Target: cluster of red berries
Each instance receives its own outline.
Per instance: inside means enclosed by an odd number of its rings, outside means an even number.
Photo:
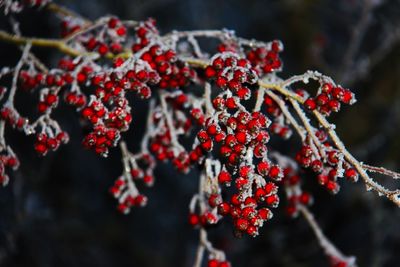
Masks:
[[[0,115],[1,119],[5,121],[10,124],[13,128],[15,128],[19,130],[23,130],[24,128],[28,123],[28,119],[21,116],[18,113],[15,109],[5,106],[0,110]]]
[[[120,176],[115,182],[113,186],[110,190],[111,194],[116,198],[121,200],[117,208],[119,212],[123,213],[124,214],[128,214],[130,210],[130,208],[134,206],[137,207],[142,207],[146,206],[147,202],[147,198],[146,196],[141,194],[131,195],[122,195],[122,192],[126,191],[127,183]]]
[[[327,137],[325,132],[319,130],[316,135],[322,143],[324,142],[325,157],[321,158],[317,157],[312,149],[310,145],[303,145],[300,151],[296,155],[296,160],[300,166],[310,169],[317,174],[317,178],[319,183],[323,186],[330,192],[334,194],[338,193],[340,188],[337,179],[344,176],[348,180],[354,182],[358,181],[358,172],[347,162],[342,158],[340,152],[332,148],[328,141],[326,142]]]
[[[204,153],[201,148],[193,149],[189,153],[182,147],[177,147],[173,144],[170,130],[167,123],[166,114],[160,109],[156,109],[152,115],[152,120],[155,125],[159,125],[161,131],[159,131],[151,137],[150,144],[150,150],[159,161],[170,160],[176,169],[181,172],[187,173],[191,164],[197,163],[198,157],[191,157],[192,154],[198,153],[200,158]],[[192,113],[193,108],[191,109],[188,101],[187,95],[179,91],[175,93],[167,96],[165,99],[168,105],[172,109],[170,113],[172,117],[173,128],[175,129],[175,133],[185,133],[189,132],[192,126],[192,122],[190,116]],[[179,116],[174,116],[175,114],[179,114]]]
[[[18,113],[15,109],[4,106],[0,111],[0,115],[1,119],[9,123],[13,128],[17,128],[19,130],[23,130],[26,125],[28,125],[28,119],[21,116]]]
[[[239,193],[233,194],[229,200],[220,203],[213,201],[213,195],[210,196],[209,201],[211,206],[216,205],[218,212],[221,216],[231,216],[234,221],[234,225],[237,235],[241,236],[242,232],[252,236],[258,235],[258,229],[262,226],[264,222],[272,218],[272,211],[267,207],[276,208],[279,203],[279,198],[277,194],[278,186],[273,182],[265,183],[265,178],[268,177],[275,181],[281,180],[281,169],[276,165],[270,166],[270,163],[266,161],[261,161],[257,166],[256,174],[250,165],[245,165],[239,168],[238,174],[235,180],[235,186]],[[218,174],[218,182],[222,185],[228,186],[232,180],[232,175],[228,171],[224,170]]]
[[[198,108],[192,108],[190,111],[191,118],[195,121],[196,124],[200,126],[204,126],[205,120],[205,115],[202,109]]]
[[[155,156],[158,160],[162,161],[166,160],[170,160],[177,169],[181,172],[186,173],[189,171],[190,163],[191,163],[187,152],[183,150],[176,150],[179,148],[174,147],[173,143],[172,143],[170,131],[169,131],[166,123],[164,120],[164,129],[167,129],[163,132],[159,132],[154,136],[152,137],[150,146],[150,150]]]
[[[44,113],[49,110],[47,109],[53,108],[57,105],[58,101],[58,97],[55,91],[54,93],[50,91],[50,92],[41,95],[41,100],[38,104],[38,109],[40,113]]]
[[[166,100],[167,108],[160,101],[152,113],[152,123],[143,146],[148,145],[152,154],[145,152],[135,155],[123,152],[124,171],[111,187],[110,192],[119,201],[118,210],[126,215],[133,206],[145,206],[148,200],[135,186],[140,181],[146,186],[153,186],[155,160],[169,160],[180,172],[188,172],[190,167],[196,164],[204,168],[209,162],[208,155],[222,160],[215,165],[213,178],[208,176],[211,190],[202,188],[197,200],[202,202],[198,211],[191,210],[188,221],[192,226],[204,228],[217,224],[223,217],[231,217],[237,236],[247,235],[256,236],[263,224],[274,216],[271,210],[279,205],[278,188],[285,189],[288,202],[287,213],[293,217],[297,214],[301,205],[311,205],[313,196],[301,189],[301,180],[298,171],[281,164],[278,156],[269,154],[267,144],[272,133],[284,138],[290,138],[292,131],[285,122],[281,108],[268,94],[264,98],[265,111],[272,121],[259,111],[247,112],[250,97],[260,77],[281,70],[282,64],[278,54],[284,50],[279,40],[263,45],[257,42],[239,42],[234,38],[229,38],[217,48],[219,52],[210,59],[211,64],[203,70],[190,68],[188,64],[180,60],[175,50],[171,49],[171,43],[161,38],[153,20],[142,22],[136,28],[130,58],[123,60],[124,52],[125,40],[128,34],[126,24],[114,17],[109,17],[98,27],[75,36],[68,41],[74,48],[95,52],[104,57],[95,62],[90,57],[64,58],[59,61],[58,68],[45,73],[38,72],[32,67],[19,73],[19,86],[29,90],[41,87],[38,109],[43,114],[38,121],[42,127],[42,132],[36,135],[35,150],[42,155],[58,148],[60,144],[68,142],[68,134],[50,128],[56,124],[44,123],[51,111],[57,106],[62,91],[66,103],[73,105],[90,124],[91,132],[84,137],[83,145],[106,157],[110,148],[116,146],[122,133],[128,130],[132,122],[131,108],[127,96],[128,92],[134,92],[144,99],[149,99],[154,88],[173,89],[161,91],[161,101]],[[334,194],[339,190],[338,178],[343,177],[355,182],[359,174],[328,141],[327,133],[320,130],[314,133],[323,147],[315,147],[305,142],[295,158],[301,167],[310,169],[317,174],[318,182]],[[351,104],[356,101],[351,91],[328,82],[322,84],[316,96],[311,98],[303,89],[294,91],[304,100],[304,104],[309,111],[317,110],[325,115],[338,111],[341,104]],[[204,80],[196,78],[198,74],[221,89],[216,97],[212,96],[211,102],[214,110],[208,105],[208,99],[185,93],[185,88],[193,82],[204,85]],[[27,130],[28,121],[19,115],[14,108],[6,105],[0,110],[0,118],[14,127]],[[0,183],[5,184],[8,178],[4,171],[6,167],[17,168],[19,160],[11,153],[0,155]],[[62,36],[69,36],[83,29],[85,21],[75,18],[69,18],[62,22]],[[176,139],[180,136],[191,131],[194,126],[199,126],[192,149],[188,151]],[[230,263],[211,254],[208,263],[208,267],[230,267]],[[103,64],[106,58],[115,58],[113,65]],[[29,0],[29,5],[41,5],[41,0]],[[334,267],[343,267],[343,262],[338,262]],[[0,95],[7,91],[0,88]],[[278,165],[269,159],[277,160]]]
[[[248,100],[251,96],[251,91],[249,87],[257,82],[258,78],[257,74],[252,68],[250,62],[246,59],[241,58],[236,54],[229,52],[225,52],[223,53],[219,53],[212,57],[211,65],[207,66],[205,70],[205,74],[206,78],[215,80],[215,84],[220,88],[224,90],[229,89],[233,93],[239,97],[239,99]]]
[[[341,105],[341,103],[346,104],[355,104],[356,100],[353,93],[348,89],[343,88],[339,86],[335,86],[331,83],[323,83],[316,97],[310,97],[305,100],[304,104],[307,109],[311,110],[318,110],[323,114],[327,116],[331,114],[331,112],[339,112]]]
[[[121,42],[124,41],[127,34],[127,29],[118,18],[113,17],[108,20],[108,22],[106,25],[106,30],[104,31],[106,34],[100,36],[100,38],[94,34],[86,40],[84,44],[88,51],[95,51],[99,53],[99,54],[103,56],[110,52],[114,54],[122,53],[123,49]],[[79,30],[80,26],[76,25],[70,29],[67,33],[67,35],[72,33],[75,31]]]
[[[67,104],[74,106],[78,109],[79,109],[85,106],[87,102],[86,97],[85,95],[77,92],[68,92],[67,94],[66,92],[64,99]]]
[[[145,195],[139,194],[133,195],[129,194],[125,196],[124,197],[122,201],[120,197],[120,202],[117,208],[119,212],[123,213],[124,214],[128,214],[130,211],[131,207],[142,207],[146,206],[147,202],[147,198]],[[116,193],[113,195],[117,198],[118,198],[123,190],[123,188],[127,186],[125,181],[121,179],[117,179],[114,185],[113,189]]]
[[[249,149],[253,149],[254,156],[257,158],[262,158],[266,156],[267,148],[265,144],[269,141],[269,135],[266,129],[268,127],[269,121],[261,112],[253,112],[241,111],[232,116],[228,113],[221,113],[218,117],[218,121],[214,122],[212,120],[208,120],[206,124],[206,129],[199,131],[197,137],[201,144],[202,148],[206,151],[211,151],[213,148],[214,142],[221,144],[219,151],[221,156],[227,159],[228,164],[234,166],[241,162]]]
[[[161,45],[155,44],[149,47],[150,41],[153,36],[159,32],[155,27],[155,22],[151,20],[143,23],[136,29],[137,40],[132,47],[132,51],[135,53],[145,50],[141,55],[141,59],[147,62],[153,70],[157,71],[161,79],[158,84],[158,87],[162,89],[169,88],[177,88],[189,85],[190,81],[194,80],[196,76],[194,70],[190,68],[186,63],[177,60],[176,52]]]
[[[115,147],[120,139],[120,133],[117,129],[111,128],[107,128],[100,124],[93,127],[93,131],[84,137],[83,144],[86,148],[93,149],[96,153],[105,157],[108,155],[109,149],[111,147]]]
[[[65,144],[69,142],[69,137],[67,133],[62,131],[62,132],[57,133],[55,136],[51,136],[45,133],[45,131],[42,133],[40,133],[36,135],[35,143],[34,146],[35,150],[38,154],[43,156],[46,155],[49,150],[54,151],[58,149],[61,144]]]
[[[284,119],[282,119],[283,114],[282,114],[281,110],[278,105],[270,96],[266,95],[265,97],[264,95],[264,103],[266,112],[270,115],[270,116],[275,118],[274,122],[271,124],[270,128],[270,132],[279,136],[284,139],[288,139],[291,136],[292,132],[291,128],[286,124]]]
[[[323,186],[330,192],[334,194],[338,193],[340,189],[340,185],[338,183],[338,178],[342,177],[344,176],[347,180],[352,182],[356,182],[358,179],[359,174],[356,170],[345,163],[342,163],[347,167],[344,167],[344,173],[340,173],[337,166],[335,167],[328,168],[324,168],[322,172],[317,176],[318,182]]]
[[[105,121],[105,125],[109,128],[114,128],[119,130],[120,131],[127,131],[132,120],[132,116],[130,112],[130,108],[127,101],[125,99],[121,100],[120,102],[119,100],[119,106],[116,107],[108,113]]]
[[[271,122],[270,129],[269,127],[271,133],[275,134],[284,139],[287,139],[291,137],[293,132],[292,129],[281,120],[277,120],[272,123]]]
[[[81,112],[82,116],[93,124],[98,124],[99,120],[103,120],[108,112],[102,101],[95,99],[97,98],[92,98],[92,99],[88,105],[84,108],[83,108]]]
[[[228,261],[224,260],[220,261],[222,260],[213,259],[209,259],[207,263],[207,267],[231,267],[231,265]]]
[[[61,87],[73,83],[74,79],[69,72],[60,73],[54,74],[50,73],[34,72],[30,73],[29,71],[21,71],[19,74],[19,81],[21,88],[26,90],[30,90],[34,89],[39,86],[50,87]]]
[[[108,98],[107,93],[110,89],[114,94],[124,88],[137,93],[141,98],[146,99],[151,98],[151,91],[150,86],[154,86],[160,82],[160,76],[156,71],[152,70],[150,66],[145,62],[141,60],[137,60],[134,64],[133,68],[129,69],[125,74],[125,76],[121,79],[117,79],[116,76],[112,76],[114,84],[105,83],[104,90],[99,92],[104,95],[105,102]],[[123,64],[121,61],[120,63],[117,64]]]
[[[260,47],[252,49],[246,54],[246,58],[250,61],[255,71],[261,76],[272,72],[282,70],[282,62],[279,57],[279,53],[283,51],[283,46],[281,42],[277,40],[270,43],[270,47]]]
[[[153,157],[149,154],[145,153],[134,155],[130,155],[127,164],[129,165],[124,167],[129,169],[129,172],[125,172],[115,181],[113,186],[110,188],[110,192],[119,202],[118,210],[125,214],[129,213],[131,206],[138,206],[142,207],[146,205],[147,201],[147,197],[141,194],[131,188],[130,183],[134,183],[139,180],[142,181],[145,186],[150,187],[154,184],[154,178],[153,173],[155,166],[155,161]]]
[[[79,37],[85,47],[89,51],[93,51],[98,52],[101,56],[105,56],[109,52],[116,54],[123,52],[123,47],[122,43],[125,39],[127,34],[127,29],[119,19],[115,17],[111,17],[100,31],[102,34],[96,34],[92,32],[89,36],[88,34]],[[85,21],[75,18],[68,18],[61,22],[61,36],[66,37],[75,33],[81,30],[85,25]]]
[[[270,115],[273,117],[277,117],[282,114],[281,110],[278,105],[270,96],[266,95],[265,94],[264,99],[265,111]]]
[[[0,185],[4,185],[3,186],[7,185],[9,178],[7,174],[5,172],[6,168],[10,168],[13,170],[14,170],[18,169],[19,165],[19,161],[17,157],[12,153],[11,153],[8,151],[6,151],[6,153],[0,155]]]
[[[82,76],[81,73],[84,72],[91,72],[92,70],[89,66],[81,68],[83,69],[77,77],[73,77],[70,72],[74,70],[76,66],[73,61],[69,59],[64,58],[59,61],[59,65],[60,69],[66,71],[61,73],[44,73],[36,71],[34,72],[22,70],[19,74],[19,80],[21,88],[26,90],[30,90],[34,89],[39,86],[50,87],[55,87],[60,88],[65,85],[72,84],[75,78],[79,81]]]
[[[285,187],[286,194],[287,198],[287,204],[286,211],[288,215],[292,217],[296,217],[299,211],[298,208],[299,205],[308,206],[312,205],[313,201],[313,198],[310,193],[306,192],[301,189],[301,177],[294,169],[290,167],[286,167],[283,171],[284,175],[283,181],[282,181]]]
[[[215,118],[206,118],[204,129],[196,133],[202,152],[211,152],[215,145],[219,145],[219,154],[226,159],[227,165],[218,175],[217,179],[221,186],[230,186],[233,182],[238,193],[234,194],[228,201],[224,201],[218,194],[209,194],[209,202],[210,210],[217,209],[217,213],[221,216],[230,215],[233,219],[236,232],[239,236],[246,233],[252,236],[257,236],[259,227],[273,216],[269,207],[277,207],[279,200],[277,193],[278,187],[274,182],[268,182],[264,180],[268,177],[274,181],[280,181],[283,175],[281,168],[277,165],[273,165],[267,158],[267,149],[266,144],[269,140],[269,134],[266,129],[270,122],[261,112],[238,111],[232,115],[226,111],[238,109],[237,102],[239,97],[229,97],[217,96],[213,101],[213,105],[218,112]],[[254,165],[248,163],[249,159],[253,163],[253,157],[260,162]]]
[[[42,73],[32,74],[31,74],[27,71],[21,71],[19,74],[19,81],[22,88],[27,90],[32,89],[39,85],[40,84],[44,81],[44,76]]]
[[[218,216],[214,213],[211,211],[207,210],[199,214],[194,213],[190,213],[189,216],[188,220],[190,225],[194,227],[198,226],[205,227],[216,224],[219,220]]]

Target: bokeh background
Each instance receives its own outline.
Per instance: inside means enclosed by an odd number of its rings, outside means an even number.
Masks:
[[[12,174],[10,185],[0,189],[0,266],[58,266],[141,267],[192,266],[199,234],[187,225],[188,203],[197,186],[196,170],[186,176],[178,174],[169,164],[160,164],[156,173],[157,180],[154,188],[145,191],[149,198],[148,207],[141,209],[135,209],[126,217],[115,210],[115,201],[108,193],[108,189],[121,171],[120,155],[116,148],[107,160],[81,148],[83,134],[73,110],[64,108],[57,115],[62,125],[71,135],[71,143],[41,159],[33,152],[33,137],[25,137],[17,131],[6,131],[6,137],[22,161],[20,169]],[[124,19],[142,20],[151,17],[155,18],[162,33],[175,30],[232,28],[240,36],[262,40],[281,39],[285,45],[283,78],[312,69],[323,72],[354,91],[359,101],[355,106],[343,108],[340,114],[332,116],[331,120],[337,124],[337,131],[352,153],[361,161],[400,170],[400,0],[289,0],[275,1],[235,0],[231,1],[213,0],[70,0],[56,2],[64,5],[91,19],[108,14],[115,14]],[[398,252],[400,248],[400,210],[387,200],[366,192],[362,183],[354,184],[346,183],[338,196],[330,196],[311,179],[306,188],[313,191],[316,200],[312,210],[327,235],[346,254],[356,255],[359,266],[378,267],[400,267]],[[233,237],[230,223],[225,222],[210,230],[210,237],[216,246],[225,250],[233,266],[272,266],[276,267],[329,266],[309,227],[302,218],[289,219],[280,208],[272,221],[263,227],[259,237],[237,239]],[[28,36],[56,37],[59,33],[59,22],[55,16],[45,11],[36,12],[28,11],[15,16],[21,23],[22,33]],[[15,65],[20,53],[15,47],[0,43],[0,67]],[[16,103],[22,114],[35,114],[34,102],[28,94],[21,93]],[[55,51],[34,49],[41,59],[51,65],[60,56]],[[138,125],[127,137],[130,149],[137,149],[142,130]],[[133,115],[139,125],[143,125],[143,117],[139,112],[144,106],[138,102],[134,107]],[[1,28],[10,30],[7,19],[1,14]],[[397,186],[389,179],[376,177],[389,186]],[[296,144],[290,144],[283,148],[293,152]]]

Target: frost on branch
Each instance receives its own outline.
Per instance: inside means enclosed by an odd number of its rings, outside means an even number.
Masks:
[[[286,200],[285,210],[289,216],[303,216],[310,225],[332,266],[355,266],[355,258],[343,255],[324,235],[308,208],[314,201],[311,193],[303,191],[301,185],[312,178],[330,193],[335,194],[339,192],[344,180],[355,182],[362,180],[369,190],[373,190],[399,205],[400,191],[387,189],[373,179],[368,173],[376,172],[398,179],[400,174],[385,169],[364,164],[355,159],[337,136],[334,125],[326,121],[330,114],[356,102],[355,97],[351,90],[338,85],[329,77],[313,71],[283,79],[278,75],[284,66],[279,54],[283,51],[282,42],[275,40],[268,43],[244,39],[227,30],[172,32],[161,36],[152,18],[142,22],[120,20],[114,16],[103,17],[92,22],[56,5],[42,2],[41,6],[60,14],[62,21],[62,39],[29,38],[0,31],[0,40],[20,45],[23,53],[15,68],[2,68],[0,78],[11,76],[11,84],[1,88],[0,137],[0,184],[8,184],[8,169],[18,169],[19,161],[5,138],[5,128],[17,129],[28,135],[36,135],[34,149],[43,156],[69,141],[68,135],[53,113],[63,101],[77,112],[82,126],[89,129],[82,142],[84,147],[104,157],[118,145],[121,151],[122,171],[109,192],[118,200],[118,210],[126,215],[135,206],[144,207],[148,201],[145,192],[138,191],[138,183],[150,187],[155,183],[154,170],[159,162],[171,162],[178,172],[187,173],[196,167],[200,169],[199,187],[189,206],[189,223],[200,231],[200,239],[194,266],[201,266],[206,251],[208,256],[208,266],[226,267],[230,265],[223,252],[215,248],[207,237],[207,229],[225,219],[232,223],[236,237],[247,235],[254,237],[261,234],[261,228],[270,222],[281,198]],[[127,132],[135,122],[136,101],[150,101],[146,127],[139,151],[131,152],[128,148],[131,141]],[[13,99],[20,90],[38,93],[37,114],[20,114]],[[63,56],[56,66],[46,67],[31,52],[32,46],[58,49]],[[279,151],[268,144],[271,139],[288,140],[298,135],[301,144],[292,151]],[[1,6],[5,13],[18,12],[35,4],[22,4],[18,1],[4,1]],[[199,39],[216,39],[219,43],[217,48],[201,47]],[[299,87],[311,80],[316,81],[316,96]]]

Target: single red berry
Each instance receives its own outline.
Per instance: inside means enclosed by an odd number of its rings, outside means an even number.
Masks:
[[[216,71],[213,67],[209,66],[207,66],[205,70],[205,74],[206,78],[210,79],[211,78],[215,77],[216,75]]]
[[[317,105],[314,99],[312,98],[308,98],[304,103],[305,107],[310,110],[311,110],[311,111],[316,109]]]
[[[282,179],[283,175],[282,170],[279,166],[275,165],[273,166],[271,166],[271,167],[268,174],[271,179],[278,181]]]
[[[355,182],[359,179],[358,178],[359,175],[356,169],[354,168],[350,168],[346,169],[344,174],[347,180],[348,179],[350,181]]]
[[[246,231],[249,226],[249,221],[246,219],[242,218],[238,218],[235,223],[235,227],[239,230],[242,231]]]
[[[218,205],[218,214],[222,215],[223,216],[227,215],[228,213],[229,215],[230,210],[230,206],[227,202],[223,202]]]
[[[208,259],[207,266],[208,267],[219,267],[219,261],[215,259],[210,259],[209,261]]]
[[[317,95],[316,99],[316,103],[320,106],[322,106],[328,103],[329,99],[328,95],[324,93],[320,93],[322,94]]]
[[[100,44],[98,48],[98,51],[100,55],[105,55],[108,51],[108,47],[104,44]]]
[[[225,185],[229,185],[231,183],[232,179],[230,174],[226,171],[221,171],[218,176],[218,182]]]

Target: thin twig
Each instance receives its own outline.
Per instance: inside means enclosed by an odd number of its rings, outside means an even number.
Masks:
[[[16,67],[15,68],[10,91],[7,101],[7,104],[13,106],[14,100],[15,95],[17,88],[18,77],[21,70],[21,69],[26,62],[31,47],[31,43],[27,43],[24,49],[21,57]]]
[[[300,212],[304,217],[312,229],[320,245],[328,257],[329,256],[333,257],[338,260],[346,262],[348,267],[356,267],[355,258],[356,257],[350,256],[346,256],[337,248],[334,245],[324,234],[320,227],[316,221],[313,215],[305,206],[299,204],[298,208]]]
[[[271,97],[277,104],[288,121],[295,129],[297,133],[298,133],[302,141],[304,142],[306,138],[305,131],[305,129],[301,126],[298,123],[294,117],[293,117],[285,104],[285,102],[277,95],[271,91],[266,91],[267,95]]]

